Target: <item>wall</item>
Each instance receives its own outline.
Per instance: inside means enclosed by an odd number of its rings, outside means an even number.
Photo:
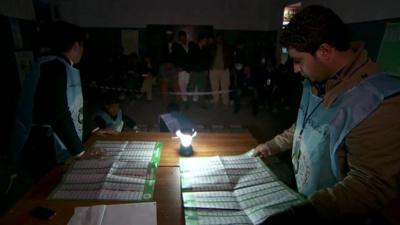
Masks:
[[[35,14],[32,0],[1,0],[0,3],[0,15],[17,18],[29,20],[34,20],[35,18]]]
[[[375,61],[378,55],[386,27],[386,23],[396,22],[400,22],[400,17],[397,18],[382,20],[365,22],[353,23],[348,24],[349,35],[351,40],[355,41],[357,40],[361,40],[365,42],[365,47],[368,52],[371,59]]]
[[[319,4],[330,8],[336,12],[342,19],[346,23],[355,23],[360,22],[381,20],[391,18],[396,18],[400,17],[400,1],[396,0],[362,0],[364,1],[356,0],[339,1],[329,0],[304,0],[302,2],[303,6],[314,4]]]
[[[0,16],[0,63],[2,82],[3,84],[0,90],[0,101],[4,107],[3,106],[0,112],[0,123],[2,128],[7,131],[9,131],[0,136],[0,143],[2,143],[2,147],[0,150],[0,160],[7,159],[11,156],[9,149],[9,143],[11,139],[11,132],[14,121],[14,117],[17,97],[20,90],[20,85],[19,76],[15,53],[20,51],[23,52],[28,51],[33,53],[37,52],[38,41],[36,24],[32,21],[25,20],[5,17],[6,16]],[[17,41],[14,40],[15,36],[13,33],[14,29],[12,29],[11,22],[18,28],[20,38],[16,38]]]
[[[194,0],[143,0],[139,1],[125,0],[60,0],[54,3],[54,10],[60,18],[77,24],[86,27],[133,27],[142,28],[149,24],[164,24],[177,25],[181,24],[196,25],[212,25],[215,29],[236,30],[254,30],[265,31],[278,29],[281,25],[281,15],[283,12],[283,1],[279,0],[253,0],[249,1],[239,0],[204,0],[200,1]]]
[[[54,6],[53,13],[60,18],[87,27],[137,27],[142,28],[149,24],[178,24],[213,25],[215,29],[236,30],[257,30],[262,31],[277,30],[280,26],[283,6],[285,2],[292,3],[297,1],[291,0],[204,0],[200,1],[194,0],[141,0],[137,1],[129,0],[36,0],[37,2],[48,1]],[[362,1],[356,0],[341,1],[325,0],[304,0],[303,5],[320,4],[331,8],[341,16],[345,23],[354,23],[400,17],[400,0],[366,0]],[[1,0],[0,5],[0,14],[7,16],[29,20],[35,20],[33,0]]]
[[[125,0],[59,0],[54,3],[57,14],[63,19],[88,27],[144,27],[148,24],[177,24],[210,25],[217,29],[234,30],[257,30],[262,31],[277,30],[281,25],[283,6],[285,2],[292,3],[296,1],[290,0],[253,0],[249,1],[241,0],[204,0],[200,1],[194,0],[143,0],[139,1]],[[351,23],[380,20],[390,18],[395,18],[400,17],[400,1],[386,0],[367,0],[363,1],[355,0],[342,1],[324,0],[304,0],[302,5],[319,4],[324,5],[331,8],[339,14],[343,19],[345,23]]]

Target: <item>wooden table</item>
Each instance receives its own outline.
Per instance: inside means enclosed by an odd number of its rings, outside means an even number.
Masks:
[[[179,144],[178,140],[172,138],[171,133],[122,133],[118,136],[96,137],[91,138],[85,145],[90,146],[97,140],[114,140],[145,141],[158,141],[163,142],[164,146],[162,152],[160,165],[157,171],[157,175],[155,189],[155,200],[157,203],[157,219],[158,225],[177,225],[184,224],[184,220],[179,173],[179,156],[178,152]],[[57,166],[27,193],[22,199],[17,202],[15,206],[0,219],[0,225],[24,225],[43,224],[66,225],[73,214],[75,206],[89,206],[99,204],[104,204],[127,203],[126,201],[88,201],[46,200],[50,193],[58,184],[67,168],[67,166]],[[204,134],[199,134],[195,137],[193,142],[194,156],[234,155],[244,153],[257,144],[255,139],[248,133],[208,133]],[[56,216],[51,220],[45,221],[34,218],[29,215],[29,210],[39,205],[53,209],[57,212]]]

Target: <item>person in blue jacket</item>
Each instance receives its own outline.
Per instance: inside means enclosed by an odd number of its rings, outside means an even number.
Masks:
[[[137,129],[136,123],[132,119],[128,117],[122,112],[120,104],[120,100],[118,96],[115,96],[115,94],[107,93],[103,99],[105,102],[103,107],[94,113],[94,121],[98,129],[110,130],[118,132],[125,130],[133,130]]]
[[[347,33],[347,27],[336,13],[324,6],[312,5],[295,14],[283,31],[280,40],[282,45],[287,47],[289,56],[293,59],[293,69],[304,76],[303,90],[297,120],[291,127],[272,139],[256,147],[257,156],[269,157],[283,151],[291,150],[291,158],[297,191],[306,198],[304,202],[267,217],[263,224],[269,225],[284,224],[390,224],[398,224],[398,214],[400,194],[400,141],[400,79],[380,70],[378,65],[369,58],[362,42],[350,42]]]
[[[57,163],[63,163],[71,155],[80,158],[85,151],[84,145],[82,143],[83,127],[83,100],[81,86],[80,72],[74,65],[79,63],[83,54],[85,34],[82,29],[74,25],[60,21],[51,25],[51,34],[50,43],[52,51],[48,56],[41,57],[33,67],[31,73],[25,78],[17,105],[16,116],[12,146],[14,154],[14,159],[21,162],[34,170],[38,170],[35,174],[39,176],[47,172],[51,167]]]

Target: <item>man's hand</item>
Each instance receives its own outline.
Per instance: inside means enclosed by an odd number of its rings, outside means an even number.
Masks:
[[[98,159],[106,155],[106,151],[104,149],[100,148],[92,148],[92,149],[85,151],[83,155],[79,157],[76,158],[79,160],[85,160],[94,159]]]
[[[255,156],[259,156],[263,158],[266,158],[273,155],[273,152],[272,154],[270,147],[269,149],[268,145],[264,144],[258,144],[260,145],[256,146],[255,151]]]
[[[94,134],[94,135],[103,136],[109,135],[113,135],[115,136],[119,134],[119,132],[113,129],[101,129],[97,130]]]

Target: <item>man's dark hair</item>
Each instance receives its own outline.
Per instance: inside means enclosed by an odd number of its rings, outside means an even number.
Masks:
[[[202,39],[203,40],[207,38],[207,34],[205,33],[200,33],[198,36],[197,40],[199,43]]]
[[[63,21],[57,21],[51,25],[50,43],[52,50],[56,53],[63,53],[71,49],[74,43],[77,42],[81,45],[85,39],[85,34],[83,30],[77,26]]]
[[[109,92],[105,92],[102,96],[102,100],[104,101],[104,105],[116,104],[120,104],[121,103],[121,99],[120,99],[118,94],[117,93]]]
[[[178,37],[183,36],[187,36],[186,32],[182,30],[178,32]]]
[[[350,49],[350,44],[348,39],[346,26],[336,13],[334,13],[331,9],[316,5],[313,5],[305,8],[295,15],[293,17],[288,25],[283,31],[281,38],[281,44],[286,47],[296,49],[297,51],[306,52],[313,54],[317,51],[321,44],[325,43],[330,45],[340,51],[344,51]]]

